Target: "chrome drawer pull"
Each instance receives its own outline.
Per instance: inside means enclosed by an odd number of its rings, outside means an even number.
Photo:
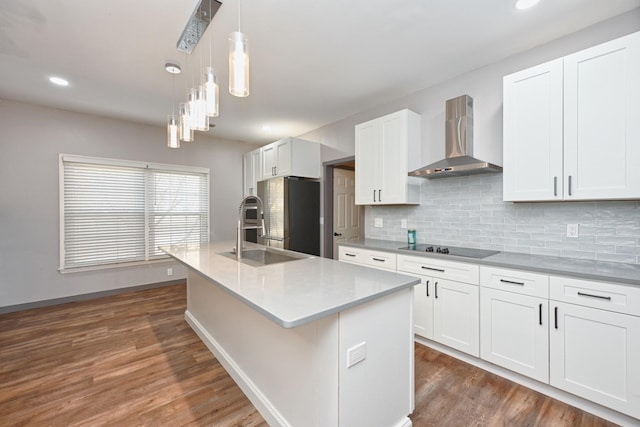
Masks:
[[[579,291],[576,293],[580,296],[583,296],[601,299],[608,300],[610,301],[612,298],[609,296],[602,296],[585,293]]]
[[[434,268],[423,266],[420,267],[423,269],[428,270],[435,271],[443,273],[446,271],[443,269]]]
[[[539,325],[542,325],[542,308],[543,304],[541,302],[539,305]]]
[[[512,281],[504,279],[500,279],[500,282],[504,283],[520,285],[524,286],[525,284],[524,282],[520,282]]]
[[[429,294],[429,282],[431,281],[427,280],[426,283],[426,295],[427,297],[431,296]]]
[[[354,257],[357,255],[355,254],[349,253],[345,253],[345,255],[350,257]]]
[[[373,257],[375,258],[371,258],[375,261],[381,262],[385,262],[386,261],[385,259],[377,258]]]

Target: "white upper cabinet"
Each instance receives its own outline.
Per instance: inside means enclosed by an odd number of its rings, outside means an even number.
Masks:
[[[504,201],[594,200],[603,199],[640,199],[640,121],[640,106],[637,101],[640,96],[640,33],[635,33],[529,69],[504,77]]]
[[[321,172],[320,144],[295,138],[286,138],[262,147],[262,175],[261,180],[282,176],[294,176],[317,179],[320,178]]]
[[[505,77],[503,81],[504,86],[503,97],[503,136],[504,140],[503,153],[504,164],[503,179],[504,200],[516,201],[533,200],[562,200],[562,147],[563,132],[562,113],[562,90],[563,84],[562,59],[558,59]]]
[[[243,193],[244,196],[257,195],[257,181],[262,180],[262,164],[261,149],[256,149],[243,155],[243,178],[244,182]]]
[[[419,179],[409,177],[408,172],[418,167],[421,159],[420,140],[420,115],[405,109],[355,126],[356,188],[356,204],[362,205],[385,204],[419,204],[419,192],[420,184]]]

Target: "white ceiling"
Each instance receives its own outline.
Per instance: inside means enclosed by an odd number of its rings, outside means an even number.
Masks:
[[[287,136],[298,135],[525,50],[640,6],[640,0],[544,0],[528,12],[515,11],[512,0],[248,0],[242,2],[242,30],[249,39],[251,66],[251,92],[249,98],[236,98],[228,94],[227,34],[238,29],[238,0],[228,0],[222,5],[195,52],[188,58],[174,47],[198,0],[1,0],[0,5],[0,97],[164,126],[172,107],[172,84],[175,83],[176,102],[181,100],[201,61],[208,65],[210,41],[213,46],[213,62],[221,89],[220,117],[214,119],[216,126],[208,135],[262,144]],[[163,66],[168,59],[180,64],[185,72],[173,81]],[[65,76],[72,84],[66,88],[54,87],[47,80],[50,75]],[[264,131],[263,125],[271,125],[271,131]]]

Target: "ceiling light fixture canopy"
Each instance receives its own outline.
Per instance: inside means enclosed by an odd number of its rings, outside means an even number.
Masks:
[[[181,67],[177,64],[169,62],[168,62],[166,63],[165,64],[165,70],[171,74],[180,74],[181,72]]]
[[[178,50],[187,53],[191,53],[196,46],[213,18],[217,12],[222,3],[218,0],[214,0],[206,5],[202,1],[198,3],[183,31],[176,45]]]

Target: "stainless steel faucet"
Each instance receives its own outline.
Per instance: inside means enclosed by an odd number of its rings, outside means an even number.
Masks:
[[[261,229],[261,234],[258,235],[260,236],[264,235],[265,231],[263,201],[257,196],[246,196],[240,203],[238,213],[237,228],[236,251],[236,259],[241,261],[242,257],[243,233],[243,231],[249,229]],[[247,209],[246,205],[247,201],[252,199],[256,199],[258,212],[261,225],[246,225],[244,220],[245,216],[244,213]]]

